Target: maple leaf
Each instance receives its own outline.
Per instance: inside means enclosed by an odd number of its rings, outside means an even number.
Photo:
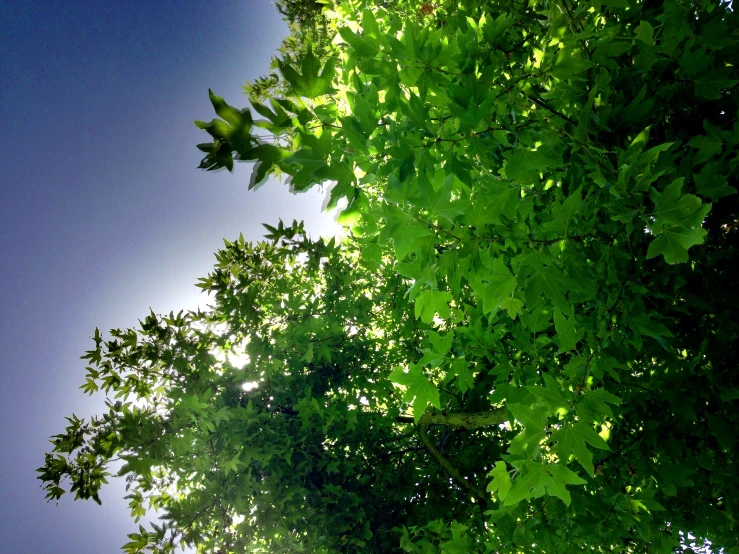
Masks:
[[[532,178],[532,176],[541,171],[560,166],[562,162],[561,157],[557,156],[552,152],[546,149],[542,148],[537,150],[519,149],[511,154],[506,164],[505,168],[506,176],[510,179],[524,182]]]
[[[482,299],[483,312],[488,313],[495,312],[508,297],[515,291],[516,285],[516,278],[502,259],[498,258],[491,262],[488,267],[490,271],[480,271],[476,277],[470,277],[470,281],[475,291]],[[512,307],[515,312],[520,313],[514,304]]]
[[[594,467],[592,461],[593,456],[591,451],[588,449],[587,444],[600,449],[606,450],[610,450],[604,439],[599,435],[595,431],[591,426],[583,422],[579,422],[572,424],[566,424],[552,435],[552,440],[557,442],[557,452],[560,459],[565,464],[571,452],[577,460],[591,477],[594,476]]]
[[[415,301],[415,316],[425,323],[429,324],[433,322],[435,314],[438,314],[441,319],[448,319],[451,315],[451,311],[448,302],[454,298],[450,293],[441,291],[427,291],[420,292]]]
[[[555,219],[544,226],[550,231],[559,235],[564,238],[568,236],[571,224],[574,217],[580,210],[582,202],[582,187],[579,187],[562,203],[557,202],[552,208],[552,215]]]
[[[561,407],[566,407],[571,401],[565,396],[556,380],[548,374],[544,374],[543,378],[545,382],[545,386],[535,385],[526,387],[527,390],[548,406],[551,410],[555,410]]]
[[[655,205],[653,215],[656,223],[652,227],[653,233],[658,234],[665,225],[675,225],[689,228],[700,226],[711,208],[711,204],[705,204],[695,195],[681,193],[684,178],[679,178],[666,187],[662,193],[653,188],[650,192],[650,197]]]
[[[425,180],[419,180],[420,195],[408,199],[418,206],[426,210],[432,219],[444,218],[451,223],[457,215],[461,214],[463,205],[460,201],[452,201],[452,193],[454,189],[454,175],[450,173],[436,189],[433,184]]]
[[[429,403],[437,409],[441,409],[439,391],[435,385],[429,381],[422,371],[412,364],[410,368],[407,372],[400,367],[395,368],[389,377],[392,382],[407,387],[403,400],[405,402],[413,405],[414,418],[417,423]]]
[[[559,345],[562,350],[575,350],[578,341],[582,338],[584,331],[582,330],[578,330],[575,326],[573,318],[567,318],[558,310],[554,310],[554,318],[555,328],[557,332],[557,340]]]
[[[649,259],[656,257],[662,254],[666,263],[673,264],[687,262],[689,258],[688,253],[689,248],[696,245],[702,244],[707,233],[704,228],[689,229],[681,226],[677,226],[662,231],[650,244],[648,249],[646,258]]]
[[[488,477],[492,477],[492,481],[487,485],[487,490],[492,493],[497,493],[498,499],[502,502],[505,500],[511,488],[511,479],[504,461],[498,461],[493,469],[488,473]]]
[[[329,58],[323,66],[318,58],[317,58],[310,49],[304,54],[300,60],[301,73],[289,64],[282,61],[277,62],[279,69],[285,79],[290,85],[296,95],[306,97],[312,99],[333,92],[334,90],[331,85],[334,75],[334,70],[335,58]]]
[[[541,407],[537,407],[533,410],[525,405],[512,403],[507,405],[508,410],[512,413],[516,420],[524,425],[524,431],[514,438],[511,442],[509,450],[512,454],[521,454],[529,456],[539,448],[539,445],[546,434],[545,429],[545,424],[548,413],[548,410]]]
[[[587,483],[575,473],[562,464],[549,464],[526,461],[517,461],[512,463],[520,472],[513,482],[509,492],[506,497],[504,505],[512,506],[526,499],[538,498],[546,494],[558,497],[569,507],[571,501],[571,495],[566,488],[567,484],[576,485]]]

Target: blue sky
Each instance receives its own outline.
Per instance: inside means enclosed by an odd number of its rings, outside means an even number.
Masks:
[[[89,415],[100,410],[103,399],[87,398],[78,388],[84,380],[84,364],[79,358],[90,345],[95,326],[103,330],[133,326],[152,309],[159,314],[203,303],[193,283],[210,271],[223,237],[257,240],[264,234],[261,224],[302,218],[314,233],[332,233],[335,227],[330,217],[320,212],[321,194],[290,195],[286,185],[274,183],[248,193],[249,168],[241,165],[234,174],[208,174],[196,169],[201,156],[194,145],[207,139],[191,122],[213,116],[207,93],[209,87],[239,108],[247,102],[240,89],[245,80],[263,74],[287,29],[269,0],[198,2],[13,1],[0,3],[0,369],[3,402],[0,407],[0,552],[102,554],[117,552],[135,526],[128,514],[121,481],[102,491],[103,507],[65,497],[58,505],[46,503],[34,470],[42,464],[49,436],[62,431],[66,414]]]

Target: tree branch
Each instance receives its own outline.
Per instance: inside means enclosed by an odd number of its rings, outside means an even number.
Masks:
[[[467,481],[461,474],[437,449],[426,433],[429,423],[419,425],[419,435],[422,441],[434,458],[459,485],[475,496],[479,500],[481,504],[486,505],[485,493]]]
[[[441,425],[449,427],[459,427],[467,429],[473,429],[493,425],[497,425],[507,421],[507,416],[504,408],[500,408],[495,410],[471,413],[437,413],[427,412],[422,415],[418,422],[419,426]],[[408,423],[415,423],[415,420],[409,416],[398,416],[394,419],[399,422]]]

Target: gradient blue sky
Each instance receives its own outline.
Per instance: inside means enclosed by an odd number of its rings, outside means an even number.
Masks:
[[[193,283],[209,272],[223,237],[257,240],[264,234],[260,223],[303,218],[314,233],[333,233],[336,224],[320,210],[322,195],[291,195],[284,184],[270,184],[255,192],[247,192],[249,166],[240,166],[235,174],[208,174],[196,169],[201,155],[194,145],[208,138],[191,121],[213,117],[207,94],[208,87],[240,108],[247,102],[240,89],[245,80],[262,75],[287,29],[269,0],[197,2],[24,1],[0,2],[0,345],[0,553],[104,554],[118,552],[128,533],[137,529],[129,516],[120,480],[102,491],[103,506],[64,497],[58,506],[46,503],[34,470],[42,464],[50,435],[62,432],[65,414],[90,415],[101,408],[103,399],[87,398],[78,387],[84,380],[84,364],[78,357],[91,347],[93,330],[133,326],[152,309],[159,314],[203,303]]]

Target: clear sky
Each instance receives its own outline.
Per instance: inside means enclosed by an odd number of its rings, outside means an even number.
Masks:
[[[240,85],[264,72],[287,29],[269,0],[148,2],[14,0],[0,3],[0,382],[0,553],[114,554],[137,527],[129,517],[121,480],[102,491],[103,506],[65,496],[58,505],[46,503],[34,470],[42,465],[49,436],[63,431],[65,415],[90,416],[102,407],[102,399],[88,399],[78,388],[84,381],[85,365],[78,357],[91,347],[93,330],[131,327],[152,308],[157,314],[194,306],[200,301],[195,281],[209,272],[223,237],[259,240],[264,231],[260,224],[302,218],[314,233],[331,233],[336,228],[329,217],[320,213],[321,195],[292,196],[282,184],[268,184],[256,192],[247,192],[249,166],[239,166],[235,174],[208,174],[196,169],[201,156],[194,146],[208,137],[191,122],[214,117],[206,94],[209,87],[239,108],[246,104]]]

